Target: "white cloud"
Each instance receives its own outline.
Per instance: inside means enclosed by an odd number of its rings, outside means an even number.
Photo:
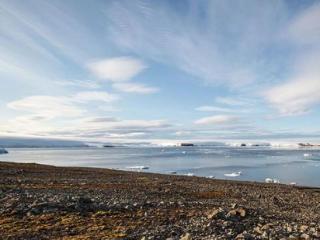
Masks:
[[[246,100],[237,98],[225,97],[217,97],[216,99],[215,97],[215,102],[221,104],[232,106],[243,106],[248,104],[248,102]]]
[[[86,91],[84,92],[80,92],[76,94],[72,97],[73,100],[81,102],[97,101],[106,102],[111,102],[119,99],[119,97],[113,94],[110,94],[106,92],[98,91]]]
[[[158,89],[153,87],[149,87],[142,84],[134,83],[116,83],[112,85],[114,89],[124,92],[132,93],[149,94],[154,93],[158,91]]]
[[[87,122],[92,123],[102,123],[117,122],[120,120],[114,117],[91,117],[93,118],[89,118],[87,121]]]
[[[281,115],[296,115],[303,114],[309,112],[311,107],[316,104],[320,102],[320,78],[308,79],[302,78],[285,83],[272,88],[265,92],[265,96],[268,102],[272,104],[272,106],[278,110]]]
[[[202,106],[198,107],[195,109],[196,111],[209,112],[234,112],[235,110],[233,109],[221,107],[213,106]]]
[[[121,82],[129,80],[141,72],[146,68],[146,65],[141,61],[137,59],[130,57],[118,57],[114,58],[104,59],[97,61],[89,63],[88,66],[92,73],[96,75],[98,78],[115,82]]]
[[[229,86],[239,86],[259,80],[265,80],[264,76],[269,74],[270,68],[265,67],[265,61],[261,61],[261,52],[268,48],[277,32],[281,30],[286,16],[286,5],[280,1],[276,3],[268,1],[262,2],[250,2],[250,4],[243,4],[239,2],[219,1],[185,1],[186,8],[183,14],[161,1],[154,3],[144,1],[140,2],[117,1],[107,9],[105,15],[108,23],[107,27],[108,35],[120,48],[159,62],[178,68],[204,81],[215,84],[225,84]]]
[[[123,138],[121,139],[125,138],[123,139],[127,138],[140,137],[147,135],[146,134],[145,132],[134,132],[130,133],[112,133],[108,135],[108,137],[113,138]]]
[[[300,16],[295,19],[291,25],[288,30],[288,34],[291,39],[289,40],[293,40],[295,43],[304,44],[310,44],[319,43],[320,39],[320,4],[318,3],[319,4],[315,4],[303,12]]]
[[[62,117],[66,118],[71,117],[77,117],[83,114],[83,110],[72,103],[69,99],[64,97],[42,96],[32,96],[8,103],[7,106],[12,109],[30,113],[35,114],[38,116],[49,118]]]
[[[274,86],[264,92],[264,95],[266,99],[274,108],[278,110],[281,115],[296,115],[308,113],[312,108],[314,106],[320,103],[320,69],[319,65],[320,59],[320,47],[319,43],[320,37],[320,4],[315,4],[305,11],[295,19],[289,27],[287,34],[288,41],[299,45],[299,50],[303,49],[303,51],[298,51],[293,66],[293,70],[286,82]]]
[[[158,91],[158,89],[154,87],[150,87],[140,83],[136,83],[130,82],[135,76],[143,71],[147,66],[141,61],[137,59],[130,57],[118,57],[114,58],[104,59],[97,61],[89,63],[88,66],[92,73],[98,78],[112,82],[112,87],[117,90],[123,92],[131,93],[148,94],[154,93]]]
[[[191,135],[191,132],[189,131],[177,131],[173,134],[176,136],[186,136]]]
[[[110,124],[111,129],[112,128],[123,129],[145,129],[162,128],[166,128],[171,126],[167,121],[163,120],[123,120],[123,121],[112,123],[114,124]]]
[[[86,92],[79,92],[71,96],[45,96],[39,95],[26,97],[15,101],[9,102],[7,105],[8,108],[16,110],[23,112],[31,113],[31,115],[21,116],[17,118],[19,122],[24,121],[39,120],[49,120],[55,118],[61,118],[61,119],[78,117],[83,115],[87,111],[78,104],[87,103],[91,101],[99,101],[108,103],[117,100],[118,96],[104,92],[94,91],[88,91]]]
[[[100,105],[99,104],[98,109],[104,112],[117,112],[121,111],[120,109],[115,107],[116,106],[106,105]]]
[[[238,122],[238,117],[230,115],[216,115],[214,116],[206,117],[196,120],[194,123],[198,125],[218,125],[229,124]]]
[[[62,86],[69,86],[85,88],[90,89],[96,89],[101,87],[98,83],[90,80],[62,80],[64,81],[58,80],[60,81],[54,81],[55,84]]]

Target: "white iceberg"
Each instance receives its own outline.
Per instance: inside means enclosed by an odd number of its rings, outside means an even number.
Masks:
[[[270,178],[266,178],[265,181],[267,183],[278,183],[279,185],[280,181],[277,179]]]
[[[188,174],[184,174],[187,176],[194,176],[194,173],[186,173]]]
[[[243,173],[240,171],[236,172],[223,174],[225,175],[223,176],[230,177],[238,177]]]

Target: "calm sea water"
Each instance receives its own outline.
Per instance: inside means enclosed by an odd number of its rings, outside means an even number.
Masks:
[[[152,172],[167,173],[174,171],[181,175],[191,173],[197,176],[212,176],[222,179],[231,179],[257,181],[263,181],[267,178],[276,178],[282,183],[286,183],[295,182],[299,185],[320,186],[320,150],[312,149],[280,149],[268,147],[241,147],[219,146],[197,146],[193,147],[125,147],[103,148],[38,148],[9,149],[9,154],[0,155],[0,161],[21,162],[31,162],[61,166],[77,166],[96,167],[126,169],[131,166],[146,166],[150,168],[144,171]],[[227,177],[223,174],[242,171],[242,173],[239,177]],[[313,155],[312,159],[306,158],[305,154]]]

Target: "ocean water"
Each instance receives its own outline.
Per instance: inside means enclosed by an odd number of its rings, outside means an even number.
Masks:
[[[294,182],[298,185],[313,186],[320,187],[320,149],[304,148],[276,148],[268,146],[250,147],[241,147],[221,145],[202,145],[192,147],[172,147],[150,146],[146,147],[142,146],[103,148],[16,148],[7,149],[9,154],[0,154],[0,161],[38,163],[59,166],[79,166],[109,168],[128,170],[128,167],[141,166],[145,166],[149,168],[142,171],[162,173],[168,174],[172,172],[182,175],[186,174],[205,177],[212,176],[219,179],[228,179],[264,182],[266,178],[273,178],[277,179],[282,183],[288,184]],[[223,175],[241,171],[241,175],[234,177],[228,177]]]

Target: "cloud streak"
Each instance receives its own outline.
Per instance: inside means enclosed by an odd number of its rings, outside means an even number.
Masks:
[[[311,111],[312,107],[320,103],[320,70],[319,66],[320,58],[320,47],[319,43],[320,37],[320,4],[314,4],[294,19],[286,33],[287,38],[296,49],[303,49],[303,51],[299,51],[295,59],[294,70],[289,78],[285,82],[276,85],[264,92],[264,95],[267,101],[284,116],[299,115],[307,113]]]
[[[239,121],[238,117],[231,115],[215,115],[213,116],[206,117],[196,120],[194,123],[197,125],[218,125],[233,124],[237,123]]]
[[[107,29],[115,44],[122,48],[156,61],[174,66],[204,81],[215,84],[226,84],[230,86],[239,86],[263,79],[268,72],[260,73],[264,64],[260,60],[261,54],[273,40],[276,31],[281,28],[286,15],[286,9],[282,2],[258,2],[251,1],[249,5],[227,1],[213,1],[203,2],[185,1],[180,7],[185,10],[183,14],[173,8],[169,8],[164,2],[139,1],[135,2],[127,1],[116,1],[108,8],[105,15],[108,23]]]

